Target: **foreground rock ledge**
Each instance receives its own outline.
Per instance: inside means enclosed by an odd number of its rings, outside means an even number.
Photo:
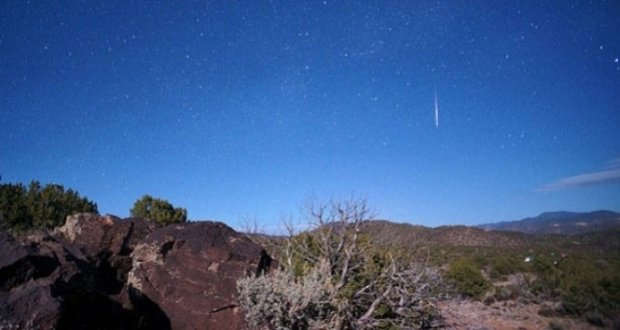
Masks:
[[[271,259],[267,256],[262,248],[223,224],[215,222],[198,222],[181,225],[173,225],[156,230],[138,244],[132,254],[133,264],[127,280],[131,290],[139,292],[157,305],[169,317],[172,329],[240,329],[244,327],[243,317],[237,306],[236,280],[241,276],[266,270],[270,267]]]
[[[239,277],[268,270],[272,261],[262,248],[222,223],[205,221],[160,227],[145,219],[121,219],[110,216],[103,217],[91,214],[80,214],[69,217],[65,225],[52,233],[38,232],[17,240],[0,231],[0,329],[242,329],[245,325],[236,304],[236,281]]]

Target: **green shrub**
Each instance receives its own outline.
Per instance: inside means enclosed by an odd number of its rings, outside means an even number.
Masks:
[[[0,226],[2,229],[12,233],[19,233],[24,232],[32,228],[33,217],[26,203],[26,190],[24,186],[20,184],[2,184],[0,187]]]
[[[532,284],[532,293],[543,298],[548,298],[557,297],[561,283],[562,277],[562,272],[556,263],[554,263],[555,260],[548,258],[543,255],[541,255],[534,258],[533,259],[528,266],[528,270],[536,275],[537,279]]]
[[[0,228],[14,234],[21,234],[34,229],[48,229],[63,225],[68,215],[81,212],[97,213],[97,205],[70,189],[66,190],[62,185],[50,184],[43,186],[37,181],[32,181],[27,188],[22,184],[0,184]]]
[[[133,207],[130,211],[132,217],[144,218],[152,220],[159,224],[166,225],[176,223],[187,222],[187,211],[183,208],[176,208],[166,200],[153,197],[149,195],[145,195],[136,201]]]
[[[583,316],[590,314],[594,315],[600,313],[609,317],[618,314],[620,310],[620,275],[620,264],[616,262],[603,262],[599,259],[592,258],[590,254],[575,254],[561,258],[555,258],[545,255],[539,255],[532,263],[529,270],[536,275],[536,280],[532,285],[532,293],[544,298],[561,299],[561,313],[570,315]]]
[[[619,269],[612,269],[608,272],[602,272],[592,265],[595,262],[589,259],[584,259],[573,257],[564,261],[561,266],[562,272],[562,276],[559,287],[560,296],[565,313],[579,315],[598,314],[600,312],[609,316],[617,314],[620,310],[620,280]]]
[[[480,270],[474,261],[468,258],[461,258],[450,264],[450,267],[447,273],[447,278],[455,284],[458,292],[464,295],[472,297],[477,297],[484,293],[489,286],[488,282],[483,277]]]
[[[491,278],[497,279],[508,275],[517,273],[522,272],[524,267],[522,267],[523,262],[517,258],[512,256],[504,255],[494,256],[490,261],[490,274]]]

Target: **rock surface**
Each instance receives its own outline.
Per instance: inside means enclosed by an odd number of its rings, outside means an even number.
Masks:
[[[3,248],[0,256],[0,329],[64,329],[87,328],[98,329],[131,328],[131,319],[119,303],[110,298],[102,284],[102,277],[92,263],[78,250],[51,236],[41,233],[20,243],[4,235],[0,239]],[[119,318],[114,316],[124,316]]]
[[[0,231],[0,329],[190,329],[195,328],[240,329],[243,325],[241,316],[235,306],[236,298],[235,282],[240,275],[268,268],[270,259],[261,248],[223,224],[210,222],[184,224],[161,228],[144,219],[121,219],[88,214],[80,214],[68,218],[66,224],[52,233],[38,232],[17,240]]]
[[[131,288],[139,292],[158,305],[169,318],[172,329],[240,329],[244,327],[243,318],[237,306],[237,298],[236,281],[240,276],[265,271],[270,267],[271,258],[265,254],[263,249],[225,225],[217,222],[202,222],[179,225],[172,225],[155,231],[148,236],[137,246],[132,254],[133,265],[128,278],[128,282]]]
[[[63,238],[71,245],[77,248],[89,258],[98,258],[103,254],[124,255],[128,255],[139,241],[158,228],[158,225],[145,219],[133,218],[122,220],[116,217],[108,215],[102,217],[94,214],[78,214],[69,217],[63,226],[56,229],[54,233],[56,237]]]
[[[42,325],[39,329],[53,329],[60,317],[61,311],[60,305],[52,296],[49,285],[49,280],[45,281],[60,265],[57,258],[32,246],[22,246],[7,234],[0,232],[0,329],[10,329],[33,328],[38,325]],[[52,277],[59,277],[58,273]]]

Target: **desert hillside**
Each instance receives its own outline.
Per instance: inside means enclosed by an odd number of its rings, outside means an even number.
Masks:
[[[486,224],[481,225],[477,227],[486,229],[506,231],[511,231],[534,234],[560,234],[573,235],[586,233],[620,229],[620,213],[603,210],[589,212],[549,212],[543,213],[535,217],[531,217],[519,220]]]

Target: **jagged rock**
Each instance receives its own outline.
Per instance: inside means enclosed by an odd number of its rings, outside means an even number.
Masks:
[[[86,256],[91,264],[96,268],[98,285],[107,294],[119,295],[115,298],[126,307],[131,309],[131,304],[126,285],[126,278],[132,263],[129,255],[138,242],[159,226],[151,221],[138,218],[133,218],[122,220],[113,216],[100,216],[95,214],[83,213],[68,217],[64,225],[55,230],[54,235],[61,240],[65,240],[73,249],[77,249]]]
[[[159,306],[169,319],[172,329],[242,329],[244,325],[243,318],[237,306],[236,280],[245,274],[266,271],[270,267],[271,259],[262,248],[222,223],[214,222],[197,222],[170,226],[156,230],[139,243],[132,254],[133,265],[128,277],[128,283],[135,297],[145,297]]]
[[[45,255],[36,255],[27,247],[21,245],[6,233],[0,231],[0,329],[16,329],[40,327],[40,329],[53,329],[60,316],[60,304],[52,297],[48,287],[40,285],[41,280],[55,271],[59,264],[55,258]]]
[[[162,311],[150,310],[151,314],[140,314],[124,305],[120,293],[126,282],[126,275],[131,267],[131,260],[129,256],[121,256],[111,253],[115,245],[119,251],[130,247],[132,231],[122,234],[121,245],[109,244],[115,240],[116,223],[122,223],[115,218],[112,225],[105,219],[92,215],[81,215],[76,217],[70,217],[68,225],[50,235],[44,232],[36,232],[26,237],[15,240],[4,232],[0,232],[0,329],[140,329],[155,328],[153,320],[162,318]],[[120,258],[126,259],[125,269],[120,269],[112,264]],[[129,221],[121,225],[131,229],[139,221]]]
[[[0,292],[0,329],[39,329],[43,330],[52,329],[57,329],[58,322],[62,314],[61,304],[57,299],[53,297],[50,291],[50,287],[46,285],[42,285],[33,282],[16,288],[10,292]]]
[[[236,304],[236,280],[247,273],[268,270],[271,261],[262,248],[223,224],[213,222],[191,223],[160,228],[150,221],[142,219],[120,219],[110,216],[103,217],[91,214],[79,214],[68,218],[64,226],[51,233],[39,231],[17,240],[0,231],[0,329],[240,329],[244,327],[243,318]]]
[[[48,235],[39,234],[36,238],[22,242],[18,242],[4,233],[0,233],[0,329],[57,329],[64,313],[63,304],[63,292],[61,288],[63,284],[76,280],[80,274],[88,274],[87,264],[82,255],[72,253]]]
[[[100,216],[95,214],[83,213],[67,217],[66,223],[55,231],[55,235],[61,236],[65,239],[72,245],[78,248],[87,256],[92,258],[99,257],[103,253],[118,255],[128,255],[133,249],[138,242],[159,226],[153,222],[144,219],[134,218],[122,220],[116,217],[108,215],[104,216]]]
[[[129,255],[134,249],[137,244],[149,234],[161,226],[154,222],[140,218],[129,218],[116,222],[111,232],[111,237],[114,237],[108,249],[113,253],[121,255]],[[122,237],[122,241],[118,240]]]

